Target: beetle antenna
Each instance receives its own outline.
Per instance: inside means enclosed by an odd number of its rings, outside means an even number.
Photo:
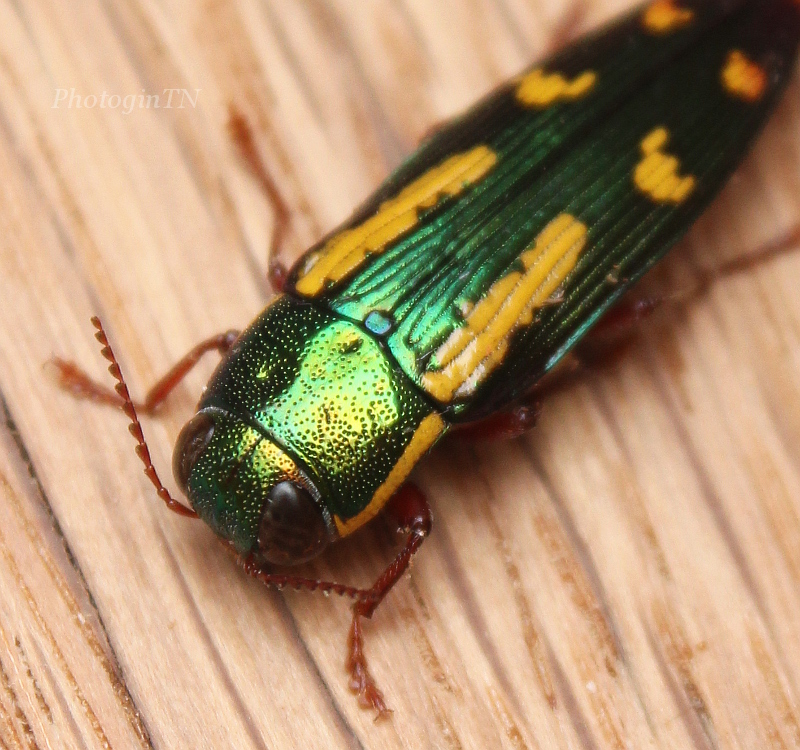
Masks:
[[[97,316],[91,318],[92,323],[97,330],[95,337],[102,346],[101,355],[110,362],[108,369],[117,382],[114,389],[123,400],[121,408],[130,420],[129,431],[137,442],[136,452],[145,467],[144,472],[156,489],[158,495],[170,510],[184,517],[197,518],[197,513],[192,509],[174,499],[161,481],[153,464],[136,411],[117,360],[109,343],[101,322]]]

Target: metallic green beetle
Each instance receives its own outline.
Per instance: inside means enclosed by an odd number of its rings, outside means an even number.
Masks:
[[[345,225],[307,252],[294,266],[282,293],[240,337],[207,348],[229,349],[175,447],[174,474],[195,512],[247,559],[247,570],[268,583],[327,588],[356,598],[349,667],[362,698],[380,711],[386,708],[364,662],[359,617],[370,616],[430,529],[430,514],[421,493],[403,484],[414,465],[450,428],[510,413],[619,298],[685,233],[746,153],[791,74],[800,37],[799,0],[658,0],[563,50],[509,83],[438,132],[392,176]],[[310,559],[375,516],[387,503],[410,534],[405,548],[372,589],[364,591],[268,572],[264,563],[292,564]]]

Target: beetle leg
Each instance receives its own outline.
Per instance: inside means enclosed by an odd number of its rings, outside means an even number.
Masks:
[[[541,403],[538,397],[526,397],[509,409],[474,422],[454,425],[451,429],[451,434],[458,439],[469,441],[488,441],[512,439],[520,436],[534,427],[541,411]]]
[[[270,259],[268,265],[268,280],[273,289],[277,293],[282,293],[286,289],[289,273],[289,268],[281,261],[274,257],[275,253],[274,249],[270,250]]]
[[[762,245],[754,250],[727,261],[713,269],[701,271],[695,288],[689,290],[679,301],[687,300],[692,301],[706,292],[713,283],[753,269],[787,254],[800,251],[800,222],[782,235]]]
[[[714,283],[753,269],[783,255],[800,250],[800,223],[782,236],[763,245],[755,250],[721,264],[715,268],[698,272],[695,284],[671,294],[648,297],[625,297],[605,314],[591,331],[559,365],[534,386],[528,397],[543,400],[554,393],[565,389],[588,375],[610,367],[619,359],[633,342],[637,331],[636,325],[650,316],[663,305],[681,306],[691,304],[708,292]]]
[[[587,335],[587,339],[593,338],[597,340],[608,337],[623,336],[629,334],[636,324],[647,319],[660,307],[664,304],[678,299],[678,296],[665,295],[661,296],[624,298],[607,311]]]
[[[278,256],[291,225],[291,212],[276,183],[259,153],[250,127],[244,114],[232,104],[229,107],[228,130],[242,157],[253,175],[258,181],[274,211],[274,226],[269,249],[268,279],[275,292],[283,292],[288,275],[288,269]]]
[[[253,554],[240,558],[240,563],[247,574],[256,578],[269,587],[303,589],[332,593],[354,599],[352,620],[348,638],[348,652],[346,667],[350,676],[350,688],[358,695],[361,705],[374,709],[377,713],[376,720],[390,713],[383,696],[369,670],[364,650],[362,618],[371,618],[378,606],[408,568],[412,558],[430,531],[432,523],[432,513],[425,495],[413,484],[406,482],[388,502],[385,510],[408,535],[405,545],[370,589],[361,589],[343,584],[269,571]]]
[[[419,148],[433,138],[449,124],[449,120],[437,120],[426,127],[421,136],[418,137],[416,145]]]
[[[575,0],[568,8],[565,14],[556,24],[551,34],[551,36],[545,56],[555,53],[577,38],[579,30],[586,18],[587,14],[587,9],[585,0]]]
[[[407,570],[413,556],[429,533],[432,525],[432,513],[426,497],[414,484],[405,483],[386,505],[386,511],[394,518],[399,528],[409,532],[404,547],[369,590],[365,591],[353,605],[353,617],[348,639],[348,656],[346,665],[351,678],[350,687],[358,695],[360,703],[376,710],[379,718],[389,711],[382,694],[369,671],[363,646],[362,617],[371,618],[375,611],[386,595]]]
[[[783,255],[797,251],[800,247],[800,223],[783,235],[766,243],[752,251],[727,261],[712,269],[703,269],[698,272],[694,284],[671,294],[661,296],[632,298],[624,298],[605,314],[593,329],[589,336],[602,336],[625,333],[634,325],[650,316],[655,310],[665,304],[685,305],[690,304],[708,292],[713,284],[767,263]]]
[[[217,350],[222,356],[228,351],[239,336],[239,330],[231,330],[210,338],[197,345],[175,364],[148,392],[143,402],[134,402],[136,410],[141,413],[152,414],[206,353]],[[115,391],[98,383],[72,362],[53,356],[47,364],[51,367],[58,385],[76,397],[114,406],[122,406],[123,400]]]

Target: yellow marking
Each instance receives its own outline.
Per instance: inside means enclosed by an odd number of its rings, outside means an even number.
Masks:
[[[733,95],[750,103],[754,103],[760,100],[766,91],[768,83],[767,72],[758,64],[750,60],[745,54],[738,50],[729,52],[726,63],[722,71],[722,81],[726,90]]]
[[[405,187],[397,196],[382,203],[376,213],[359,226],[341,232],[329,240],[322,249],[309,256],[295,288],[303,295],[313,296],[323,291],[327,282],[337,282],[358,267],[369,255],[383,252],[388,245],[418,223],[418,210],[433,208],[443,196],[457,196],[468,186],[478,181],[492,169],[497,161],[497,154],[483,144],[463,153],[452,156]]]
[[[679,176],[680,161],[662,150],[669,141],[669,130],[660,126],[647,135],[640,144],[644,157],[634,170],[634,182],[639,189],[658,203],[680,203],[690,195],[697,183],[693,176]]]
[[[566,79],[559,73],[546,74],[542,69],[538,68],[525,75],[521,80],[516,91],[516,98],[523,106],[542,108],[546,107],[558,101],[569,101],[576,100],[584,96],[594,87],[598,76],[592,71],[585,71],[570,81]]]
[[[378,488],[367,506],[357,515],[345,521],[341,520],[338,516],[334,516],[334,521],[341,538],[347,536],[377,515],[384,506],[400,487],[416,464],[431,447],[445,430],[445,423],[439,415],[435,413],[426,417],[421,423],[399,459],[384,482]]]
[[[441,402],[448,403],[455,397],[462,397],[471,394],[480,382],[501,363],[507,351],[512,334],[518,329],[531,323],[536,309],[547,304],[574,266],[587,240],[587,226],[565,212],[552,220],[537,237],[532,247],[521,254],[520,259],[524,270],[511,272],[494,283],[483,298],[470,310],[462,326],[452,332],[435,354],[437,370],[427,372],[422,378],[422,385],[428,393]]]
[[[649,31],[655,34],[666,34],[684,27],[694,19],[694,11],[682,8],[675,4],[675,0],[655,0],[645,11],[643,17],[643,25]]]

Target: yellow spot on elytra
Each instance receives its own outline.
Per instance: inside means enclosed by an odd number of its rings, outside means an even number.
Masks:
[[[401,456],[390,472],[387,478],[378,488],[367,506],[355,516],[345,521],[334,515],[334,521],[341,538],[348,535],[373,518],[384,506],[400,487],[416,464],[443,433],[446,429],[446,425],[440,416],[434,413],[423,419]]]
[[[595,85],[598,76],[592,71],[585,71],[570,81],[559,73],[546,74],[542,69],[538,68],[523,76],[516,90],[516,99],[525,106],[541,108],[546,107],[558,101],[570,101],[578,99],[587,94]]]
[[[750,103],[754,103],[760,100],[766,91],[768,83],[767,73],[762,66],[752,61],[742,52],[738,50],[733,50],[729,54],[722,72],[722,81],[726,90],[733,95]]]
[[[638,189],[658,203],[680,203],[690,195],[697,183],[693,176],[679,176],[680,163],[677,158],[663,151],[669,140],[669,132],[665,127],[659,127],[648,134],[639,145],[644,156],[634,171],[634,181]]]
[[[682,28],[690,23],[694,17],[694,11],[676,6],[675,0],[655,0],[645,11],[643,17],[643,25],[649,31],[656,34],[665,34]]]
[[[453,331],[435,353],[433,364],[437,369],[428,371],[421,379],[426,391],[441,402],[449,402],[454,398],[471,394],[482,380],[501,363],[505,356],[513,333],[518,329],[532,323],[535,310],[546,305],[573,268],[587,241],[587,226],[565,212],[552,220],[538,235],[533,245],[519,256],[524,270],[510,272],[492,285],[485,296],[471,309],[462,326]]]
[[[309,256],[295,288],[303,295],[313,296],[320,293],[328,282],[335,283],[353,271],[371,254],[383,252],[389,244],[417,224],[419,210],[434,207],[443,196],[457,196],[468,186],[480,180],[493,168],[497,161],[496,153],[483,144],[466,152],[452,156],[406,186],[397,196],[382,203],[375,214],[358,226],[341,232],[330,239],[323,248]]]

